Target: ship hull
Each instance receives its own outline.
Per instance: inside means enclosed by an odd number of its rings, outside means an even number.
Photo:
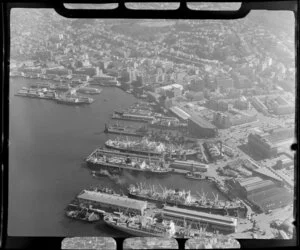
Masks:
[[[166,237],[162,234],[158,233],[154,233],[143,231],[136,229],[126,227],[118,226],[117,225],[112,223],[105,220],[104,221],[106,224],[107,225],[111,227],[127,234],[129,234],[133,236],[142,237]]]
[[[81,101],[79,102],[68,102],[60,100],[57,100],[56,98],[56,102],[60,104],[71,105],[82,105],[91,104],[88,102]]]
[[[112,119],[119,120],[132,121],[136,122],[147,123],[151,121],[152,120],[148,120],[141,118],[133,118],[125,117],[119,116],[121,117],[117,116],[112,116]]]
[[[115,147],[117,146],[112,146],[106,143],[105,142],[105,146],[108,148],[114,149],[119,151],[124,152],[138,154],[154,156],[160,156],[163,154],[161,153],[160,153],[152,151],[144,151],[136,149],[125,148]],[[189,156],[194,155],[198,152],[188,152],[184,155]],[[175,153],[170,154],[173,156],[177,156],[177,154]]]
[[[128,167],[127,166],[119,165],[108,163],[95,163],[87,161],[87,166],[92,169],[103,169],[109,171],[109,172],[112,171],[115,173],[121,173],[124,171],[137,174],[140,173],[152,175],[158,175],[162,176],[169,175],[172,171],[173,170],[158,172],[160,171],[154,171],[141,169]]]
[[[107,131],[104,132],[109,133],[122,135],[133,136],[139,137],[143,137],[143,135],[138,133],[127,131],[121,131],[113,129],[108,128]]]

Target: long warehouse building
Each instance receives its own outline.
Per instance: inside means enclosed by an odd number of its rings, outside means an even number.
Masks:
[[[80,193],[77,197],[79,201],[85,203],[89,205],[93,205],[102,209],[104,209],[114,211],[122,211],[130,213],[134,213],[143,215],[144,211],[147,207],[147,203],[146,201],[142,201],[129,198],[126,196],[121,196],[113,194],[110,194],[92,191],[84,190],[84,191]]]
[[[232,233],[236,232],[237,223],[237,219],[229,217],[218,215],[211,214],[197,211],[191,210],[170,206],[165,206],[162,212],[163,218],[171,220],[178,222],[183,225],[186,221],[186,223],[191,225],[191,227],[198,228],[200,224],[200,226],[205,226],[209,230],[216,231],[216,230],[227,233]]]

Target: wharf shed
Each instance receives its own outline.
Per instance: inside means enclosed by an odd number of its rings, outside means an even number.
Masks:
[[[188,129],[191,135],[196,137],[197,138],[206,138],[213,137],[217,136],[217,127],[206,120],[200,117],[193,114],[188,120]]]
[[[183,225],[186,223],[191,225],[191,227],[198,228],[200,223],[201,226],[206,225],[208,229],[213,231],[216,230],[228,233],[232,233],[236,232],[237,223],[237,219],[229,217],[202,212],[186,209],[170,206],[164,206],[162,213],[162,217],[164,218],[173,220]]]
[[[172,162],[170,167],[174,169],[180,169],[188,171],[192,171],[207,172],[208,168],[209,168],[207,164],[203,164],[196,161],[190,160],[183,161],[177,160],[176,160]]]
[[[275,183],[270,180],[265,180],[249,185],[246,186],[245,189],[247,195],[251,195],[251,194],[267,190],[272,188],[276,186]]]
[[[180,119],[184,121],[187,121],[191,116],[183,110],[181,109],[177,106],[174,106],[170,108],[170,111]]]
[[[134,213],[143,215],[144,211],[147,207],[147,203],[146,201],[142,201],[129,198],[127,196],[123,196],[92,191],[84,190],[84,191],[80,193],[77,197],[79,201],[85,203],[89,205],[94,205],[95,207],[99,207],[100,209],[104,209],[114,211],[119,211],[117,210],[125,211],[129,213]]]
[[[270,180],[264,180],[259,177],[253,177],[249,178],[246,178],[238,180],[237,181],[237,186],[238,188],[244,196],[246,196],[263,191],[265,191],[272,188],[276,186],[275,183]]]

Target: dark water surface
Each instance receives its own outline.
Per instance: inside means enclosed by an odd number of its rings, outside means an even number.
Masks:
[[[58,104],[50,100],[32,99],[13,95],[20,89],[37,80],[16,78],[11,80],[10,91],[10,120],[9,127],[10,131],[9,164],[9,208],[8,235],[13,236],[121,236],[121,234],[105,226],[102,222],[95,224],[69,219],[64,214],[64,210],[68,203],[83,189],[92,185],[102,184],[113,188],[117,191],[124,190],[129,183],[144,182],[151,184],[160,184],[166,187],[191,189],[192,194],[202,190],[208,193],[208,197],[212,197],[212,192],[217,193],[212,184],[207,182],[192,181],[177,175],[164,178],[148,178],[141,176],[136,177],[129,175],[124,176],[116,183],[106,178],[95,179],[84,165],[84,159],[97,147],[102,146],[109,137],[103,133],[104,125],[110,121],[110,117],[114,110],[128,107],[136,101],[133,96],[117,88],[103,88],[102,94],[91,96],[96,100],[93,104],[85,106],[71,106]]]

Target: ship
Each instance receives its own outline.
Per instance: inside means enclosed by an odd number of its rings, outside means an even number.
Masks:
[[[125,113],[119,114],[121,113],[114,112],[112,116],[112,119],[123,120],[139,122],[142,122],[147,123],[153,120],[154,118],[155,117],[147,115],[133,114],[129,113]]]
[[[89,212],[87,208],[77,208],[79,209],[75,209],[66,211],[66,215],[71,218],[76,219],[77,219],[90,222],[95,222],[100,220],[100,216],[94,212]]]
[[[82,93],[87,94],[100,94],[102,91],[102,89],[93,88],[83,87],[85,88],[81,88],[76,91]]]
[[[144,237],[162,237],[167,238],[174,237],[176,233],[175,224],[171,221],[167,221],[157,222],[156,218],[148,216],[149,217],[143,216],[133,216],[135,217],[126,216],[121,213],[106,213],[104,216],[104,222],[109,226],[120,231],[124,232],[133,236]]]
[[[62,96],[58,96],[56,99],[57,103],[65,104],[70,105],[74,105],[87,104],[91,104],[94,100],[92,98],[82,97],[72,97]]]
[[[161,117],[162,118],[157,118],[150,122],[148,126],[150,127],[162,129],[177,130],[186,130],[187,128],[187,123],[178,122],[180,121],[178,120],[174,120]]]
[[[109,126],[108,127],[105,123],[105,127],[104,131],[105,133],[109,133],[121,135],[133,136],[142,137],[145,135],[145,130],[139,129],[135,129],[128,126],[126,127],[121,126],[117,124]]]
[[[186,174],[186,178],[190,179],[201,180],[206,180],[206,179],[202,174],[201,172],[189,172]]]
[[[138,155],[124,154],[123,155],[117,154],[113,151],[110,152],[100,149],[96,151],[85,160],[90,168],[100,168],[105,170],[119,172],[126,171],[138,173],[136,172],[142,172],[152,174],[158,174],[162,175],[171,173],[174,169],[169,168],[169,164],[165,162],[163,158],[157,159],[151,159],[151,157],[145,158],[147,157],[139,157]]]
[[[179,206],[177,207],[188,209],[215,214],[235,216],[240,216],[244,217],[246,214],[246,207],[239,201],[222,201],[218,199],[218,195],[216,195],[214,200],[207,198],[205,193],[200,194],[198,191],[199,198],[192,197],[190,191],[167,189],[160,186],[162,190],[161,193],[157,191],[154,186],[147,188],[141,184],[139,185],[130,185],[128,189],[128,196],[132,198],[149,201],[157,204],[161,206],[165,204]]]
[[[64,91],[67,91],[71,88],[69,84],[57,84],[50,87],[52,89]]]
[[[165,155],[178,156],[186,155],[186,156],[190,155],[194,155],[197,154],[197,150],[184,148],[181,146],[177,146],[173,144],[163,143],[162,142],[150,141],[145,137],[139,140],[125,140],[120,139],[110,140],[106,141],[105,146],[108,148],[110,148],[118,150],[124,152],[139,154],[155,156]]]
[[[38,82],[36,83],[32,83],[30,86],[30,88],[39,88],[37,89],[46,88],[48,89],[52,86],[54,85],[48,82]]]
[[[24,88],[20,90],[14,95],[19,96],[34,98],[38,98],[43,99],[45,95],[44,94],[43,92],[38,90],[29,88],[29,89]]]

